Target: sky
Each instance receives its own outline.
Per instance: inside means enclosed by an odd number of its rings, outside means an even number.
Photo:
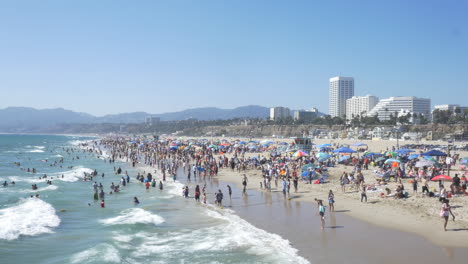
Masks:
[[[432,105],[453,103],[467,106],[468,71],[468,1],[440,0],[391,0],[323,1],[303,0],[278,1],[272,0],[214,0],[120,1],[116,0],[42,1],[0,0],[0,107],[23,106],[43,109],[60,107],[96,115],[141,111],[157,114],[199,107],[233,108],[246,105],[285,106],[294,109],[310,109],[314,106],[323,112],[328,112],[328,79],[336,75],[355,77],[355,95],[373,94],[382,99],[392,96],[414,96],[431,98]]]

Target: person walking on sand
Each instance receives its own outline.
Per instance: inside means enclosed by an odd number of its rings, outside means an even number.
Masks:
[[[455,217],[451,210],[451,208],[449,204],[449,200],[448,199],[444,199],[443,201],[442,208],[440,214],[440,216],[444,218],[444,231],[447,231],[446,227],[448,222],[449,214],[451,214],[453,218],[453,221],[455,221]]]
[[[334,195],[332,190],[329,190],[328,199],[330,210],[330,212],[334,212]]]
[[[367,204],[367,196],[366,191],[367,187],[362,181],[361,186],[361,201],[362,203],[364,199]]]

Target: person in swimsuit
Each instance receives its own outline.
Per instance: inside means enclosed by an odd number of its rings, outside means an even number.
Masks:
[[[328,199],[330,210],[330,212],[334,212],[334,195],[332,190],[329,190]]]
[[[441,217],[443,217],[445,221],[444,222],[444,231],[447,231],[446,227],[448,222],[449,214],[451,214],[453,218],[453,221],[455,221],[455,217],[451,210],[451,208],[449,204],[449,200],[448,199],[444,199],[443,201],[442,208],[440,213]]]
[[[325,226],[325,207],[323,205],[322,200],[317,200],[318,204],[319,213],[321,221],[321,229],[324,230]]]

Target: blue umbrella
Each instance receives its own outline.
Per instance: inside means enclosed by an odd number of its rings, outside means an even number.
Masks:
[[[342,147],[340,148],[339,148],[333,151],[333,152],[338,153],[355,153],[357,152],[347,147]]]
[[[352,146],[366,146],[367,144],[360,142],[352,144]]]
[[[225,147],[226,146],[219,145],[218,148],[220,149],[224,149]]]
[[[435,150],[431,150],[427,152],[421,154],[421,155],[426,156],[447,156],[447,154],[441,151],[437,150],[433,149]]]
[[[318,148],[329,147],[333,145],[330,144],[320,144],[322,145],[317,145]]]
[[[307,171],[303,171],[301,175],[302,176],[308,176],[309,172]]]
[[[247,143],[245,141],[241,141],[237,144],[243,145]]]
[[[288,143],[284,142],[280,142],[279,145],[288,145]]]
[[[249,143],[253,143],[258,144],[259,142],[260,141],[251,140],[253,141],[249,141]]]
[[[419,154],[412,154],[408,156],[408,159],[411,160],[415,159],[419,157]]]
[[[408,149],[400,149],[396,151],[398,154],[402,154],[405,155],[411,152],[414,152],[414,150]]]
[[[367,154],[363,157],[368,158],[375,156],[383,156],[383,154],[379,153],[372,153],[374,152]]]

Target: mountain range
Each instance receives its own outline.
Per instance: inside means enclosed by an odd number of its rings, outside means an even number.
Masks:
[[[0,132],[11,132],[32,131],[61,124],[82,124],[105,123],[121,123],[125,124],[132,123],[140,123],[144,122],[146,118],[151,116],[161,118],[162,121],[179,120],[185,120],[191,118],[202,120],[209,120],[239,118],[266,118],[269,114],[269,108],[255,105],[251,105],[230,109],[223,109],[211,107],[189,109],[177,112],[173,112],[160,114],[152,114],[144,112],[136,112],[107,115],[99,117],[84,113],[67,110],[62,108],[48,109],[38,109],[26,107],[9,107],[4,109],[0,109]]]

